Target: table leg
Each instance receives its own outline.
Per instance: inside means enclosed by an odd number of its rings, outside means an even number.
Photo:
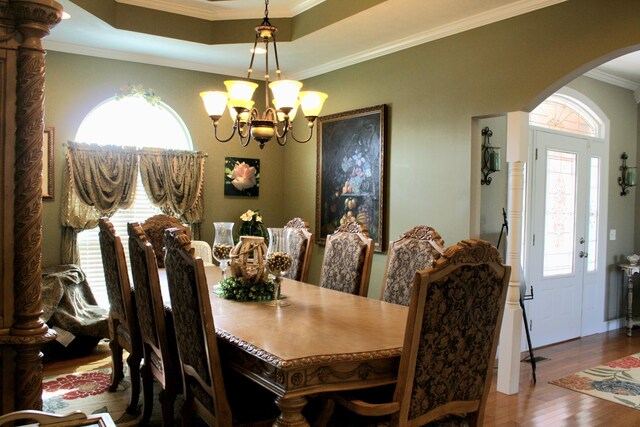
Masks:
[[[632,336],[633,319],[633,315],[632,311],[633,307],[633,274],[628,274],[628,298],[627,321],[627,336]]]
[[[307,397],[301,396],[302,397],[290,398],[276,398],[275,403],[281,409],[281,414],[273,425],[275,427],[310,427],[310,425],[301,413],[308,401]]]

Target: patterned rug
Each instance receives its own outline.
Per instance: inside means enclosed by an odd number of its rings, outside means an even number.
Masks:
[[[592,368],[549,382],[555,385],[624,405],[636,409],[640,409],[640,353],[638,353]]]
[[[87,414],[103,413],[108,412],[118,426],[130,426],[137,425],[141,415],[141,404],[135,415],[125,413],[130,400],[130,383],[126,363],[125,365],[125,377],[120,383],[117,390],[111,394],[108,390],[111,380],[111,368],[104,368],[43,378],[43,411],[51,413],[65,414],[75,410],[79,410]],[[140,402],[144,399],[141,393]]]

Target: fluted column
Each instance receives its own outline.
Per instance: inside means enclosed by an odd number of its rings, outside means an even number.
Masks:
[[[42,344],[54,336],[40,318],[42,311],[41,286],[42,212],[43,119],[44,113],[45,53],[40,40],[61,20],[62,6],[51,0],[9,0],[17,29],[23,38],[17,52],[16,134],[14,176],[15,183],[14,222],[14,320],[10,331],[17,354],[16,363],[16,409],[42,409],[42,355],[40,351]]]

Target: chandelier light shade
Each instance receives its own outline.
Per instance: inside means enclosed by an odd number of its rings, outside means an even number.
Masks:
[[[229,142],[237,133],[241,146],[247,146],[252,138],[256,140],[261,148],[274,137],[280,145],[285,145],[289,134],[296,142],[303,143],[308,142],[313,135],[313,127],[327,97],[325,93],[310,91],[301,91],[303,84],[297,81],[281,79],[275,36],[277,28],[271,25],[268,18],[268,10],[269,0],[265,0],[265,13],[262,23],[255,28],[256,36],[246,80],[225,80],[226,91],[208,91],[200,93],[207,112],[213,122],[215,139],[221,142]],[[257,46],[259,41],[264,42],[265,66],[265,111],[261,114],[254,106],[253,95],[259,84],[250,81],[255,55],[261,49]],[[310,130],[307,139],[298,139],[293,134],[293,121],[299,106],[302,110]],[[218,137],[218,124],[228,106],[233,125],[229,138]],[[273,43],[277,80],[269,83],[269,44]],[[273,97],[273,106],[271,106],[270,90]]]

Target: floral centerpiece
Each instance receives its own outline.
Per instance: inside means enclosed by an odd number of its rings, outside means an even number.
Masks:
[[[228,277],[220,282],[220,295],[226,299],[229,299],[241,301],[269,301],[273,299],[274,293],[274,282],[271,275],[266,282],[261,282],[253,284],[246,283],[241,277]]]
[[[262,237],[266,239],[266,235],[261,215],[259,210],[254,211],[252,210],[248,210],[240,216],[242,222],[239,228],[238,235],[241,236],[245,235],[250,236],[255,236]]]

